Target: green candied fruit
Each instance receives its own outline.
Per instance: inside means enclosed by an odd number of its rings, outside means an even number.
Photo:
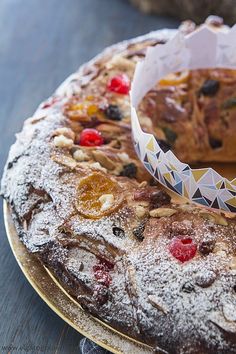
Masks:
[[[177,138],[177,136],[176,132],[175,132],[171,129],[168,127],[164,127],[162,128],[163,130],[167,140],[171,145],[174,144]]]
[[[229,109],[236,108],[236,97],[233,97],[228,99],[222,104],[221,108],[224,109]]]

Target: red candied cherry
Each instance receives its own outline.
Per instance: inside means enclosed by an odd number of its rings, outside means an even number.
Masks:
[[[176,237],[170,242],[169,246],[169,250],[172,255],[181,262],[183,263],[192,259],[195,255],[197,250],[197,246],[190,237]]]
[[[114,264],[109,261],[105,259],[101,258],[100,261],[100,265],[101,265],[108,271],[112,270],[114,268]]]
[[[100,270],[102,270],[106,271],[105,267],[103,267],[105,266],[101,264],[97,264],[93,266],[93,269],[94,273],[95,273]]]
[[[107,85],[107,89],[110,91],[125,95],[129,93],[130,87],[130,81],[127,75],[125,74],[119,74],[117,75],[112,77],[109,81]]]
[[[88,129],[85,129],[81,132],[80,137],[79,144],[82,146],[99,146],[103,144],[104,142],[104,140],[100,132],[95,129],[90,128],[86,128]]]
[[[101,261],[100,263],[93,266],[93,271],[95,272],[99,270],[102,270],[108,272],[114,268],[114,265],[111,263],[107,261]]]
[[[99,269],[95,271],[94,274],[95,277],[98,282],[108,287],[109,287],[109,286],[111,282],[111,277],[108,272],[103,269],[99,270]]]

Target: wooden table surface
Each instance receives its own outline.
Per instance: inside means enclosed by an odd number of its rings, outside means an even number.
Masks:
[[[15,139],[14,134],[19,131],[25,118],[30,116],[41,101],[50,95],[61,82],[81,64],[91,58],[105,47],[118,41],[145,33],[149,31],[165,27],[174,28],[178,25],[178,21],[166,18],[142,15],[125,0],[0,0],[0,130],[1,134],[0,143],[0,171],[2,172],[9,148]],[[44,303],[27,282],[20,270],[9,247],[4,228],[1,208],[0,216],[0,353],[49,353],[66,354],[79,353],[80,334],[65,323]]]

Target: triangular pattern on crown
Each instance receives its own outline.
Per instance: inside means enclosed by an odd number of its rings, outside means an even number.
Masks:
[[[164,152],[153,135],[143,132],[140,125],[136,109],[146,93],[164,77],[169,74],[179,71],[188,70],[210,68],[221,68],[236,69],[236,25],[229,29],[223,32],[213,30],[204,25],[192,33],[186,36],[178,32],[171,40],[169,40],[166,44],[148,48],[145,59],[139,62],[136,67],[130,93],[131,103],[131,119],[133,139],[137,154],[145,167],[159,182],[176,193],[188,199],[193,202],[216,209],[220,209],[229,212],[236,212],[236,178],[231,181],[225,178],[211,168],[197,169],[193,169],[187,164],[182,162],[170,151]]]

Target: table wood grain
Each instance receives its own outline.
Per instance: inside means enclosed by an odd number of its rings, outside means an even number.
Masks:
[[[0,139],[0,171],[2,171],[10,145],[14,142],[14,134],[21,129],[24,119],[30,116],[41,101],[50,95],[61,82],[81,64],[91,58],[105,47],[118,41],[145,33],[149,31],[165,27],[174,28],[178,25],[178,21],[166,18],[142,15],[124,0],[0,0]],[[9,247],[4,228],[1,208],[0,215],[0,353],[43,353],[68,354],[79,353],[80,334],[65,323],[43,302],[27,282],[20,270]]]

